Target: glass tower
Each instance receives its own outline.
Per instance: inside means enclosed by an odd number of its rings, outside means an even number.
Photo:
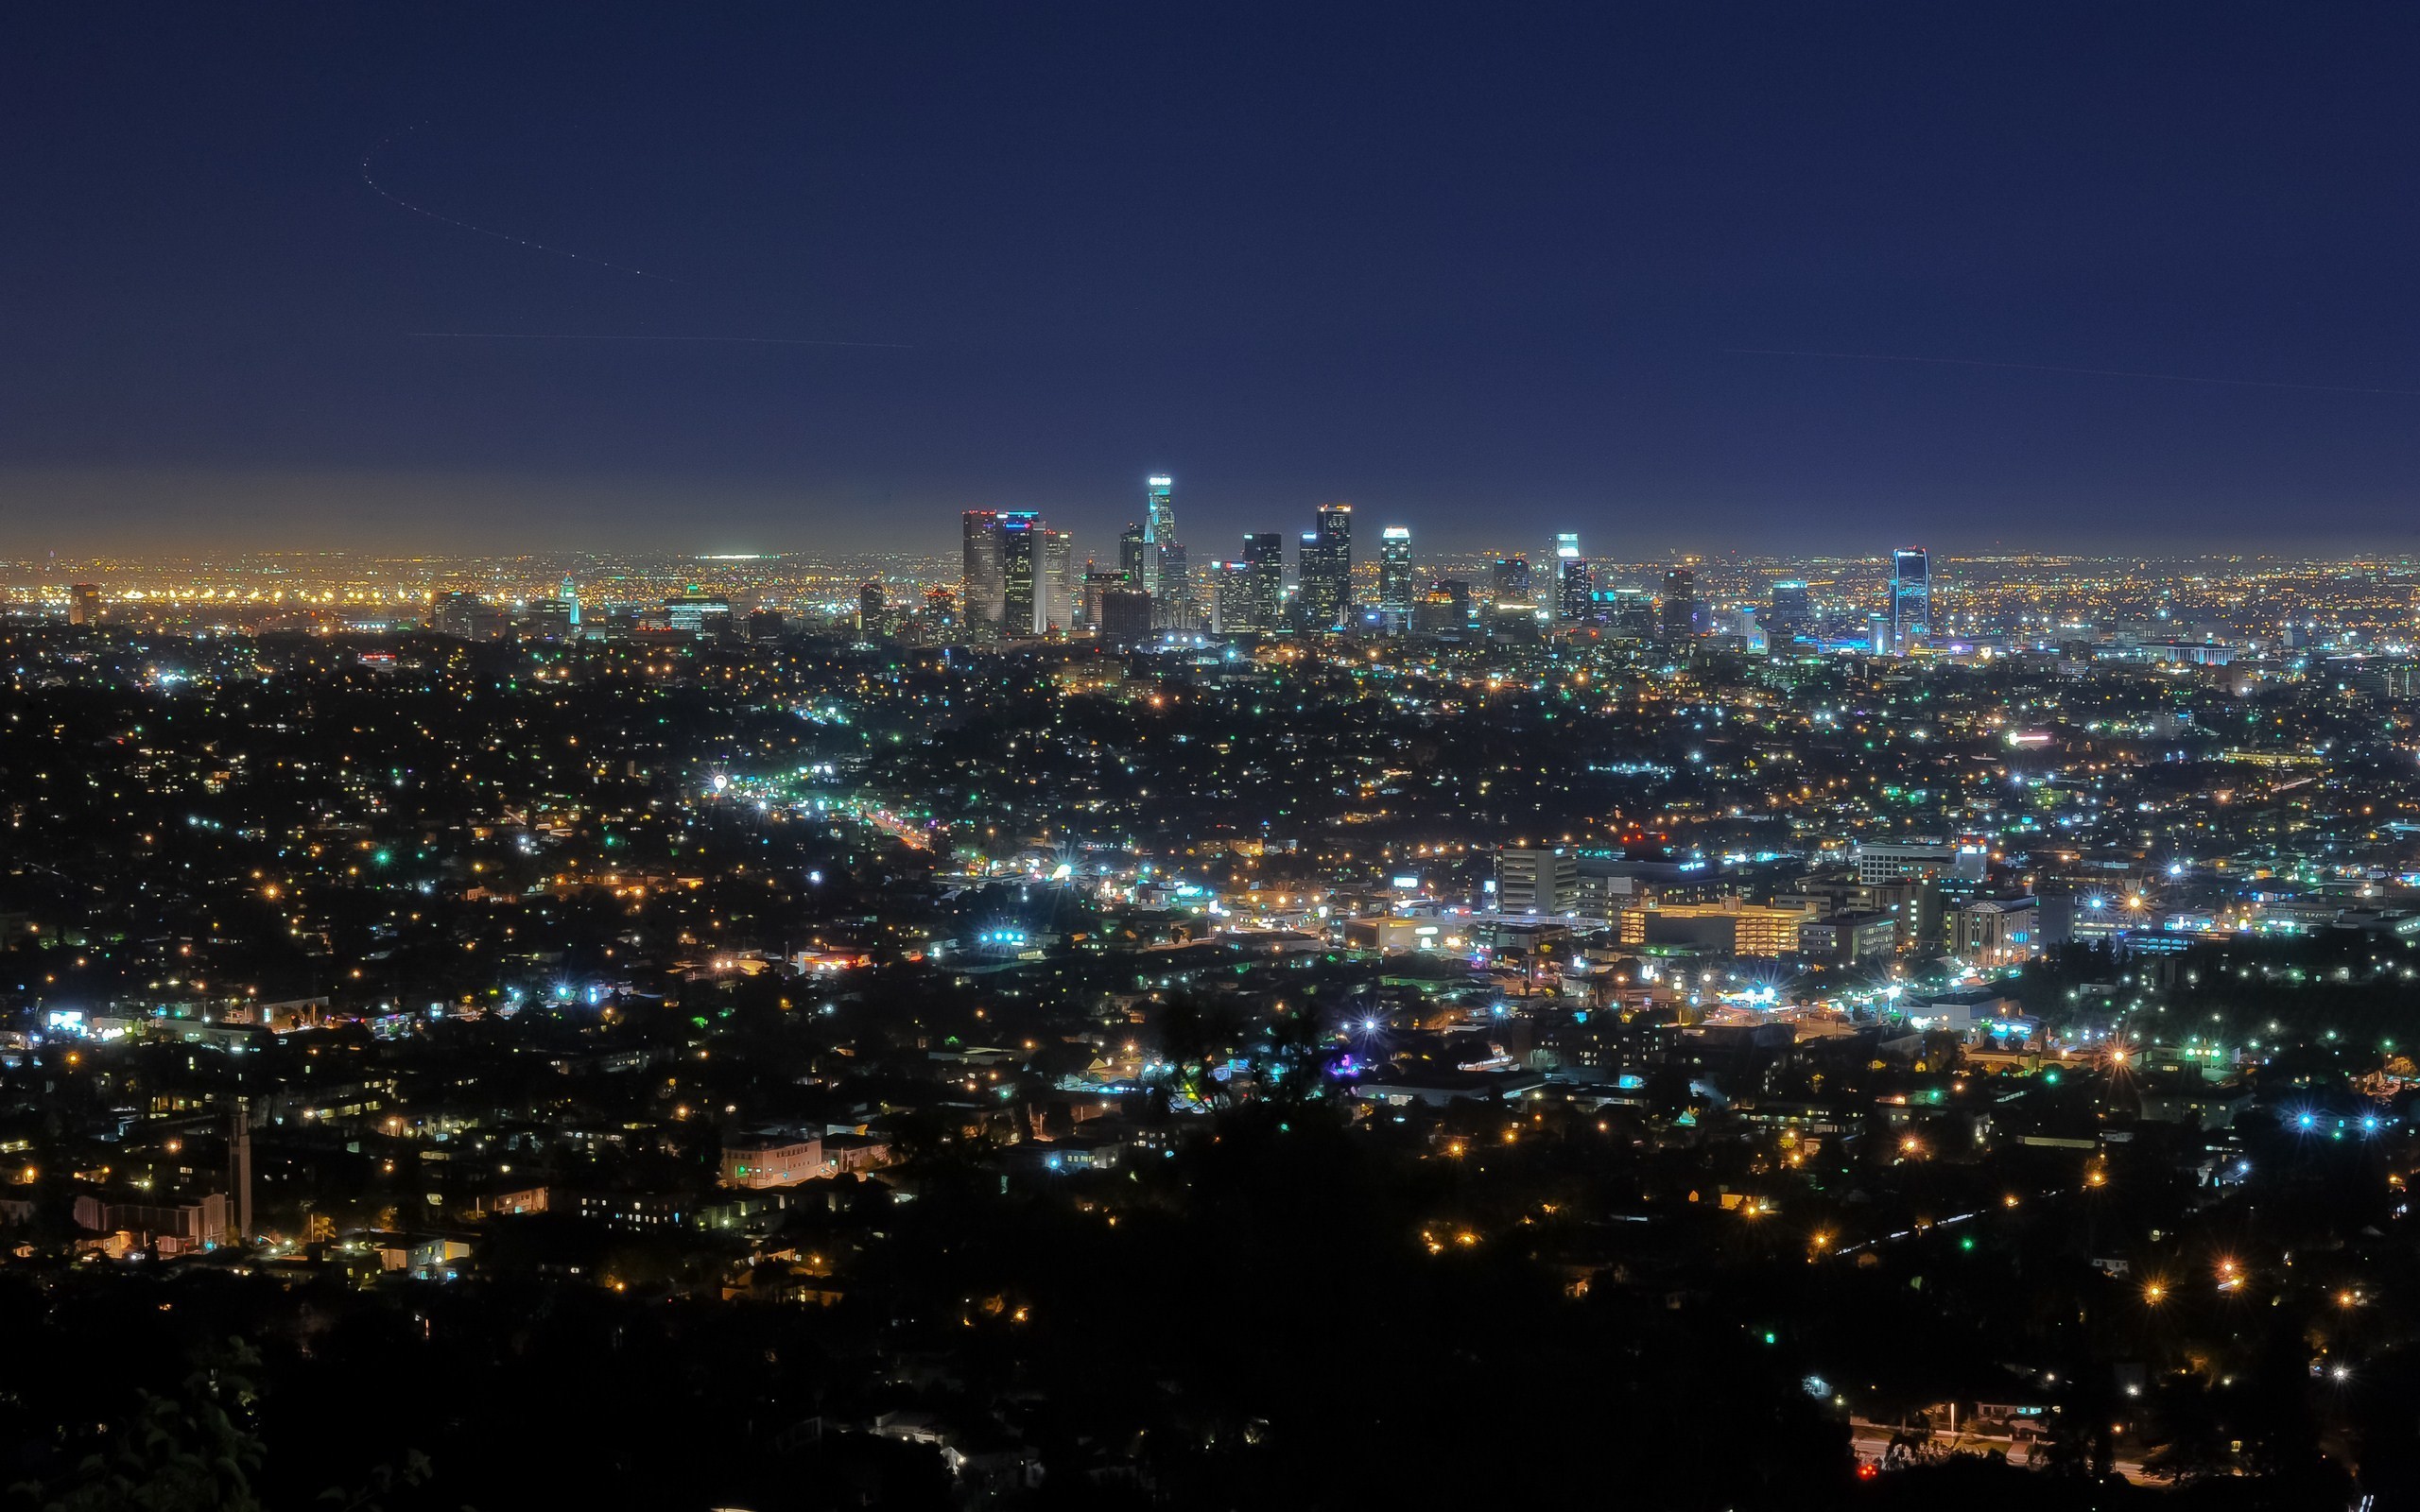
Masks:
[[[1893,649],[1904,650],[1914,642],[1929,638],[1932,627],[1927,550],[1921,547],[1896,549],[1893,554],[1893,570],[1891,622]]]
[[[1343,503],[1320,507],[1316,529],[1304,535],[1298,564],[1305,625],[1319,631],[1342,627],[1351,600],[1351,506]]]
[[[1148,479],[1147,511],[1143,524],[1146,548],[1142,554],[1139,583],[1144,591],[1155,595],[1161,593],[1165,551],[1176,541],[1172,499],[1172,476],[1151,474]]]
[[[1033,511],[1002,511],[999,516],[998,536],[1002,576],[1001,611],[997,619],[1003,638],[1019,638],[1034,634],[1038,611],[1042,607],[1038,537],[1042,532],[1038,517]]]
[[[1409,615],[1411,607],[1413,572],[1410,530],[1404,526],[1387,526],[1382,533],[1379,589],[1379,603],[1382,610],[1391,613]]]

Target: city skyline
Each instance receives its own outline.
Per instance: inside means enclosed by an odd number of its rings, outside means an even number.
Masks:
[[[1648,1512],[2405,1512],[2420,1497],[2420,7],[1759,0],[1470,8],[939,0],[868,6],[135,5],[0,14],[0,1455],[10,1505],[76,1512],[597,1507],[636,1512],[1481,1512],[1606,1503]]]

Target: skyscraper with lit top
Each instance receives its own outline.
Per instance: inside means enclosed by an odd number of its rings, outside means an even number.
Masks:
[[[1409,616],[1414,599],[1411,533],[1408,526],[1395,525],[1383,528],[1379,575],[1379,608],[1390,614]]]
[[[1894,550],[1891,618],[1892,650],[1904,650],[1918,642],[1930,638],[1932,626],[1927,549],[1915,547]]]
[[[1316,529],[1304,534],[1298,560],[1303,623],[1307,629],[1327,630],[1342,627],[1351,601],[1351,505],[1334,504],[1319,507]]]

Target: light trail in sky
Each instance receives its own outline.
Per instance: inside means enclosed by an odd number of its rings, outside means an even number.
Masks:
[[[413,338],[515,341],[662,342],[685,343],[717,343],[902,350],[915,350],[911,345],[903,343],[800,338],[717,335],[460,332],[408,332]]]
[[[527,249],[659,282],[679,284],[684,281],[489,228],[435,211],[396,195],[379,182],[373,175],[372,162],[377,153],[403,132],[391,133],[365,150],[360,161],[361,180],[382,198],[402,208],[444,224]],[[415,130],[418,127],[406,127],[404,131]]]
[[[2420,397],[2420,389],[2292,383],[1971,359],[1893,354],[1773,349],[1718,349],[1727,354],[1782,356],[1869,362],[1970,367],[2035,372],[2099,376],[2216,386],[2320,392]]]

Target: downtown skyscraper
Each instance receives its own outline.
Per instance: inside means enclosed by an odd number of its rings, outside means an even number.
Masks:
[[[1172,476],[1154,473],[1147,479],[1147,506],[1143,527],[1144,549],[1141,555],[1139,587],[1155,597],[1161,594],[1167,565],[1166,552],[1176,540],[1172,495]]]
[[[1054,625],[1063,629],[1072,614],[1073,542],[1069,533],[1048,529],[1035,510],[966,510],[962,514],[961,613],[969,634],[975,639],[1018,639],[1044,634]]]
[[[1243,561],[1249,575],[1250,590],[1244,624],[1255,630],[1273,630],[1280,627],[1284,598],[1284,556],[1282,537],[1276,531],[1246,534]]]
[[[1387,614],[1408,618],[1414,601],[1411,535],[1409,526],[1385,526],[1382,532],[1379,576],[1379,608]]]
[[[1298,558],[1299,598],[1304,627],[1322,631],[1341,628],[1351,603],[1351,505],[1334,504],[1319,507],[1316,530],[1303,533]]]
[[[1902,650],[1930,636],[1932,625],[1928,556],[1926,547],[1901,548],[1894,551],[1890,623],[1892,649]]]

